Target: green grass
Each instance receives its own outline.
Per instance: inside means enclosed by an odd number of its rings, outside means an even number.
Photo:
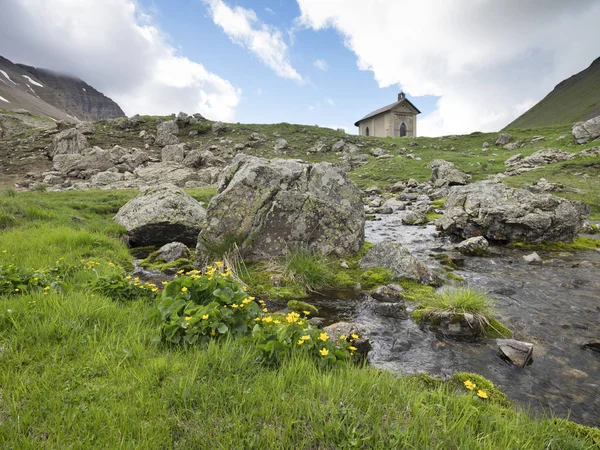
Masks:
[[[598,430],[547,417],[537,418],[491,395],[488,400],[479,399],[454,380],[447,383],[424,376],[403,377],[370,368],[347,365],[331,370],[321,370],[313,361],[295,356],[274,369],[262,365],[256,348],[243,341],[212,343],[206,347],[179,348],[160,344],[157,340],[161,321],[156,306],[146,301],[121,302],[83,289],[107,263],[86,270],[79,258],[116,263],[127,267],[132,259],[109,225],[115,207],[131,193],[86,192],[82,193],[37,193],[4,198],[24,199],[21,203],[3,203],[0,211],[14,215],[12,227],[0,231],[0,264],[10,263],[25,267],[43,267],[61,257],[74,267],[62,293],[33,291],[20,295],[0,296],[0,442],[1,448],[220,448],[224,449],[271,448],[415,448],[518,448],[523,449],[552,448],[569,449],[590,448],[599,441]],[[81,194],[88,196],[88,203],[77,196]],[[35,205],[39,210],[26,210]]]
[[[523,249],[526,250],[553,251],[574,251],[587,250],[591,251],[600,248],[600,239],[596,239],[587,237],[577,237],[570,243],[546,241],[539,243],[517,242],[509,244],[510,247]]]

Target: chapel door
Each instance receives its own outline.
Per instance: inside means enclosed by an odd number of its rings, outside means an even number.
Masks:
[[[400,137],[405,137],[407,133],[406,126],[403,122],[400,127]]]

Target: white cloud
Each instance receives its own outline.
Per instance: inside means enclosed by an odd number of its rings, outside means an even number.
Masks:
[[[256,93],[257,96],[261,96],[263,93],[263,92],[262,88],[257,88]]]
[[[140,10],[136,0],[4,0],[0,17],[0,53],[11,60],[71,74],[81,78],[119,103],[127,114],[165,114],[182,110],[190,113],[199,112],[211,119],[232,121],[241,93],[230,82],[207,70],[204,66],[178,54],[158,27],[152,23],[152,18]]]
[[[327,71],[329,67],[327,62],[323,59],[318,59],[314,61],[313,64],[316,68],[322,71]]]
[[[221,0],[203,0],[208,4],[211,16],[215,24],[221,27],[233,42],[246,48],[268,67],[274,71],[280,77],[297,81],[303,82],[302,76],[292,67],[289,57],[288,47],[284,40],[281,31],[260,21],[253,10],[240,7],[231,8]]]
[[[575,3],[558,0],[456,0],[452,2],[440,2],[436,0],[409,0],[401,2],[374,0],[366,3],[361,0],[297,0],[301,11],[300,23],[316,30],[334,27],[343,37],[345,46],[356,54],[358,69],[372,71],[380,87],[398,85],[412,96],[431,95],[440,96],[435,111],[419,120],[419,135],[433,135],[498,130],[551,90],[557,82],[586,67],[598,56],[600,2],[593,0],[581,0]]]
[[[269,13],[270,14],[275,14],[275,11],[272,9],[268,7],[265,7],[265,11]]]
[[[332,106],[336,105],[335,104],[334,100],[328,97],[325,97],[325,101],[328,105]]]

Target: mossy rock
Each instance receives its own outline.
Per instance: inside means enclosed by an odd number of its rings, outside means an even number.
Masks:
[[[297,300],[290,300],[287,304],[288,309],[295,312],[302,313],[305,311],[309,311],[311,314],[315,315],[319,312],[317,308],[313,305],[309,303]]]
[[[381,267],[367,269],[361,276],[361,281],[364,287],[368,289],[376,286],[388,284],[394,280],[392,275],[389,270]]]
[[[459,391],[466,392],[472,392],[465,388],[464,381],[470,381],[475,384],[475,393],[480,389],[486,392],[488,396],[487,401],[507,408],[512,406],[512,403],[507,396],[507,395],[494,385],[491,381],[480,375],[474,373],[458,372],[451,376],[449,380],[449,384],[455,386]]]

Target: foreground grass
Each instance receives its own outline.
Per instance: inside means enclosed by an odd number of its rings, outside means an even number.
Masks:
[[[547,448],[566,449],[593,448],[597,431],[549,418],[536,418],[499,400],[478,398],[457,382],[444,383],[425,377],[400,377],[379,370],[348,365],[328,371],[318,369],[312,361],[295,356],[276,368],[265,367],[253,345],[243,342],[213,342],[206,347],[185,349],[161,345],[157,339],[161,319],[154,304],[141,301],[121,302],[87,291],[83,286],[97,275],[79,259],[112,262],[126,267],[131,260],[109,221],[114,209],[129,193],[87,192],[88,200],[77,210],[77,193],[54,194],[41,193],[3,197],[0,210],[14,219],[0,234],[0,265],[13,264],[25,267],[42,267],[60,258],[74,268],[65,279],[64,292],[36,291],[0,296],[0,444],[1,448],[246,448],[479,448]],[[45,214],[32,214],[27,208],[36,204]],[[70,220],[75,210],[83,222]],[[11,213],[16,204],[23,208]]]

